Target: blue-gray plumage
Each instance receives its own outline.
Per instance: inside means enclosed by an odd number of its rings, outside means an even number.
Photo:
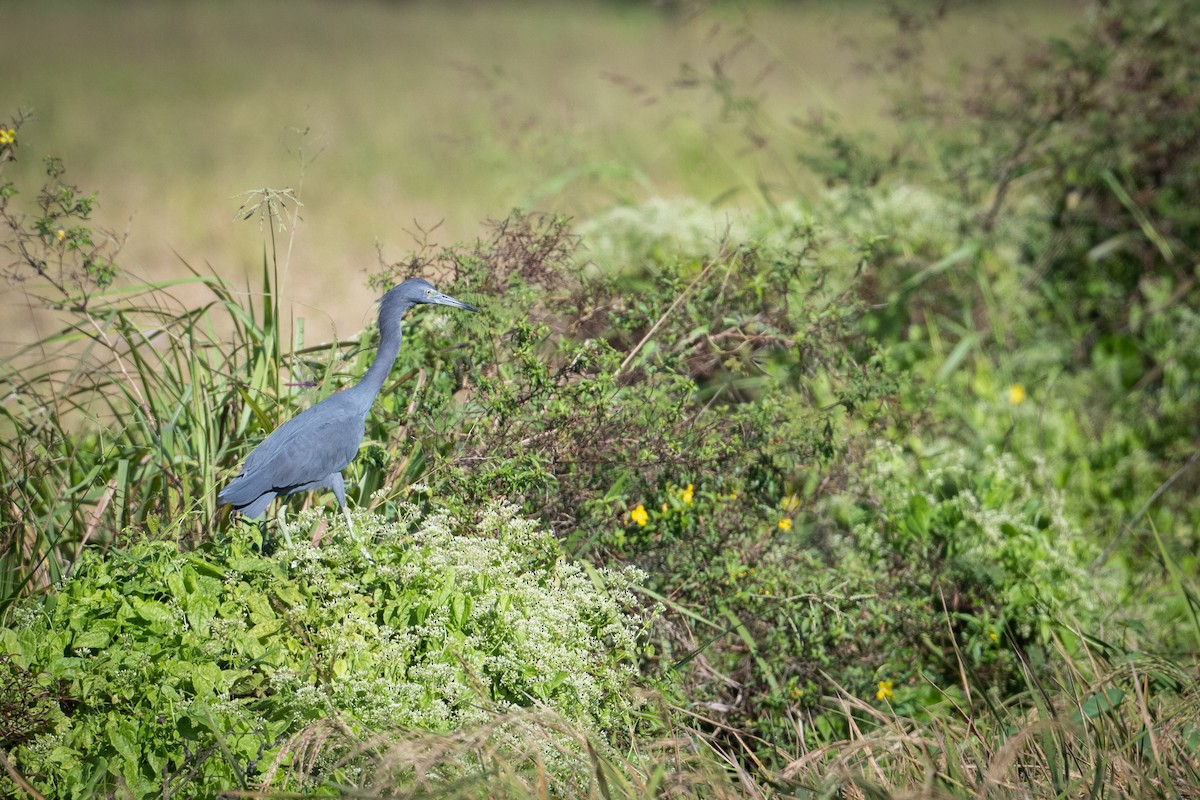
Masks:
[[[439,304],[475,312],[475,307],[437,291],[428,281],[410,278],[389,291],[381,299],[379,315],[380,341],[377,355],[361,380],[354,386],[329,397],[281,425],[249,454],[241,471],[218,495],[219,503],[232,505],[234,509],[250,519],[260,516],[274,498],[304,491],[331,489],[341,507],[345,512],[345,492],[341,471],[355,458],[365,431],[365,418],[391,370],[401,345],[401,319],[412,306],[418,304]]]

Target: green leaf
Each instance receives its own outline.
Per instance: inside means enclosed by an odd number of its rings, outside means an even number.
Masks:
[[[916,494],[910,499],[907,520],[907,525],[912,532],[924,537],[929,531],[931,512],[931,507],[927,498],[921,494]]]
[[[191,680],[193,688],[197,697],[206,697],[216,694],[219,688],[223,688],[222,670],[216,664],[209,662],[192,664],[191,675]]]
[[[108,718],[107,733],[108,740],[113,748],[127,764],[136,767],[140,762],[137,744],[137,724],[132,720],[126,717],[109,714]]]
[[[472,600],[469,595],[461,594],[455,594],[450,601],[450,618],[455,627],[462,628],[470,616],[472,605]]]
[[[217,613],[219,607],[216,593],[211,594],[198,592],[188,596],[185,607],[189,625],[199,636],[208,636],[211,624]]]
[[[110,642],[116,626],[115,621],[108,620],[96,621],[92,628],[75,636],[72,642],[72,649],[77,650],[86,648],[91,649],[105,648]]]
[[[175,620],[175,616],[167,606],[158,600],[145,600],[135,596],[132,600],[132,605],[137,617],[156,626],[171,626]]]
[[[270,602],[266,595],[260,592],[256,592],[249,595],[246,599],[246,605],[249,610],[250,619],[255,622],[275,620],[276,616],[274,610],[271,606]]]
[[[166,581],[170,594],[177,599],[181,599],[185,597],[187,593],[185,575],[180,572],[171,572],[166,577]]]
[[[1080,721],[1081,716],[1090,720],[1116,709],[1122,701],[1125,695],[1124,691],[1116,687],[1111,687],[1103,691],[1094,693],[1088,696],[1073,715],[1076,721]]]
[[[279,630],[283,625],[283,620],[276,618],[260,622],[252,626],[248,632],[250,636],[260,639],[264,639],[270,636]]]
[[[51,660],[46,666],[46,672],[55,678],[64,679],[70,679],[78,676],[85,661],[84,659],[76,657],[60,657]]]

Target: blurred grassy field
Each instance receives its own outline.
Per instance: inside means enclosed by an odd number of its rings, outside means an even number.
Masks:
[[[160,280],[185,274],[179,258],[236,280],[258,271],[265,237],[254,222],[234,221],[239,193],[258,187],[297,187],[305,205],[283,294],[308,321],[308,341],[352,333],[372,317],[364,274],[377,263],[375,248],[394,261],[414,246],[418,229],[435,229],[429,240],[445,244],[477,233],[484,218],[502,216],[515,205],[582,215],[616,201],[682,194],[729,203],[757,204],[760,181],[783,194],[811,190],[794,157],[795,120],[820,112],[887,137],[889,50],[898,40],[883,4],[810,2],[752,5],[749,11],[669,12],[644,3],[286,2],[106,3],[9,1],[0,10],[0,115],[32,110],[14,177],[29,191],[46,152],[64,157],[70,180],[101,195],[100,225],[130,234],[121,265],[134,276]],[[1079,3],[1018,3],[954,7],[924,51],[930,75],[1016,51],[1023,41],[1067,30],[1083,13]],[[741,134],[744,117],[726,114],[728,100],[757,97],[767,144],[756,148]],[[5,287],[0,306],[13,321],[29,313],[19,293]],[[37,331],[18,324],[1,336],[4,350]],[[714,87],[714,63],[730,81],[730,95]]]

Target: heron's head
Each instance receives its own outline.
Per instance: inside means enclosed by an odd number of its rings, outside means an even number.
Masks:
[[[418,278],[413,278],[405,281],[388,291],[381,300],[381,314],[385,309],[394,308],[401,314],[414,304],[434,304],[448,306],[474,312],[479,310],[472,305],[440,292],[428,281]]]

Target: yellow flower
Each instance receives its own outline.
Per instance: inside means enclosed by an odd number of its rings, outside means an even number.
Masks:
[[[789,518],[783,518],[778,521],[778,528],[783,531],[789,531],[792,527],[792,520]]]
[[[988,636],[993,641],[998,641],[999,637],[997,631],[989,631]]]
[[[893,696],[893,682],[889,680],[879,681],[877,685],[876,698],[881,701],[891,699]]]
[[[642,526],[646,525],[648,520],[648,514],[642,504],[640,504],[629,513],[632,519],[637,525]]]
[[[61,228],[57,228],[54,232],[55,237],[59,242],[63,241],[66,237],[66,233],[65,229]]]
[[[682,499],[685,504],[692,504],[694,491],[693,490],[693,486],[690,482],[685,489],[682,494]]]
[[[665,501],[664,503],[662,503],[660,508],[663,513],[666,513],[668,510],[668,505]]]
[[[15,130],[10,128],[8,129],[0,128],[0,145],[7,145],[15,142]]]
[[[1008,398],[1010,403],[1014,405],[1019,405],[1027,399],[1027,392],[1022,384],[1011,384],[1008,390]]]

